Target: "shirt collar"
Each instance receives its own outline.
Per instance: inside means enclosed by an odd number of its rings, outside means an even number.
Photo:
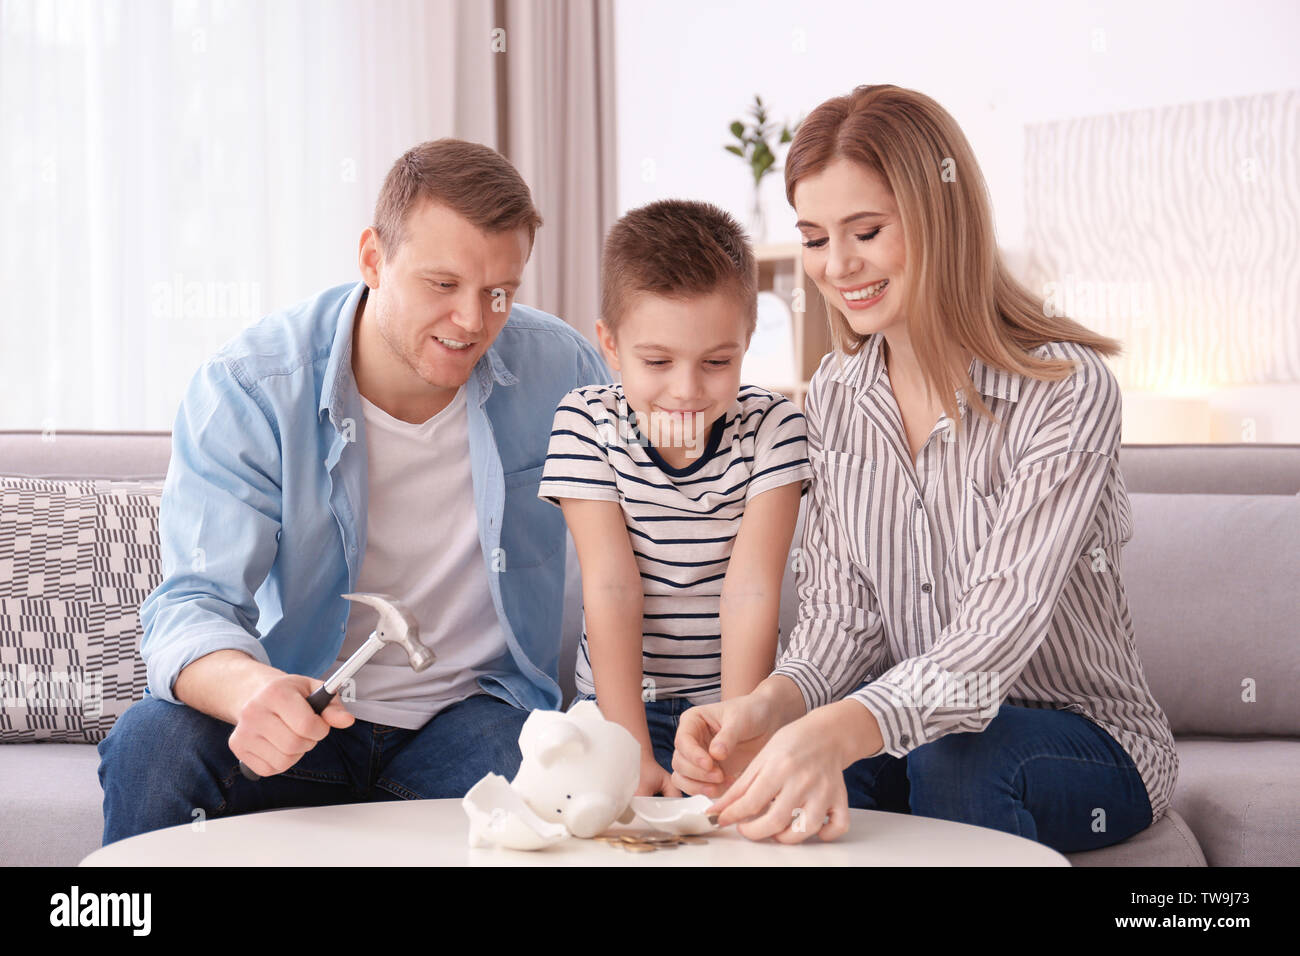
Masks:
[[[362,301],[367,297],[368,287],[364,281],[358,281],[340,309],[322,386],[318,414],[328,411],[332,422],[339,428],[344,417],[343,402],[348,393],[359,395],[351,366],[353,333],[356,315]],[[495,342],[476,364],[472,374],[480,384],[478,404],[482,404],[490,393],[493,381],[507,387],[518,383],[518,379],[501,357]]]
[[[322,384],[320,401],[318,413],[328,411],[332,422],[339,428],[344,417],[343,399],[350,392],[357,392],[351,366],[352,346],[352,335],[356,312],[368,289],[364,281],[358,281],[345,300],[336,319],[334,336]]]
[[[831,376],[832,380],[838,381],[865,392],[874,387],[884,368],[883,350],[884,336],[880,333],[874,333],[869,337],[857,354],[842,362]],[[1021,378],[1018,374],[987,365],[976,356],[968,368],[968,372],[975,387],[981,394],[1014,402],[1018,400]],[[960,407],[966,407],[965,397],[959,393],[957,397]]]

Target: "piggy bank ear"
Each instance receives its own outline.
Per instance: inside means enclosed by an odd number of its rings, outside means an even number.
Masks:
[[[563,719],[550,722],[545,727],[539,728],[531,743],[534,749],[533,753],[542,767],[551,767],[566,759],[580,757],[588,751],[588,740],[586,734],[573,722]]]

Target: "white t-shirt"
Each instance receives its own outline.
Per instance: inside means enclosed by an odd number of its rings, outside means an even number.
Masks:
[[[756,386],[743,385],[725,413],[714,422],[693,461],[678,469],[667,463],[630,419],[622,384],[585,386],[568,392],[558,405],[538,495],[558,506],[561,498],[619,501],[643,584],[643,687],[654,686],[656,700],[683,696],[693,703],[709,703],[721,698],[720,596],[733,546],[747,503],[763,491],[798,481],[806,494],[811,478],[804,415],[784,396]],[[584,627],[576,663],[575,684],[580,694],[596,693]]]
[[[462,387],[448,406],[424,423],[412,424],[395,418],[362,396],[368,460],[367,544],[355,590],[392,594],[405,602],[420,623],[422,642],[434,652],[437,660],[423,672],[412,671],[406,651],[394,645],[379,650],[355,675],[355,699],[344,704],[359,719],[415,730],[440,711],[481,691],[475,680],[483,673],[501,673],[508,650],[489,590],[486,566],[479,539],[470,462],[465,391]],[[376,609],[352,601],[345,638],[338,660],[340,664],[367,639],[377,621]]]

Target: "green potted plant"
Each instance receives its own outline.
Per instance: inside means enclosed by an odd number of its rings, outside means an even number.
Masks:
[[[764,176],[779,169],[775,166],[776,157],[773,147],[769,145],[769,138],[775,131],[775,124],[770,119],[760,96],[756,94],[749,112],[752,119],[748,124],[735,119],[728,128],[738,143],[726,143],[723,148],[744,160],[749,167],[753,178],[753,195],[750,222],[751,239],[756,243],[766,241],[766,222],[761,202],[760,187]],[[802,118],[792,125],[782,124],[777,139],[777,146],[791,142],[802,121]]]

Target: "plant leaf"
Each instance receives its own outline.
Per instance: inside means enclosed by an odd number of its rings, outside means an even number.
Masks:
[[[735,145],[728,144],[723,146],[727,151],[743,158],[744,154],[743,150]]]

